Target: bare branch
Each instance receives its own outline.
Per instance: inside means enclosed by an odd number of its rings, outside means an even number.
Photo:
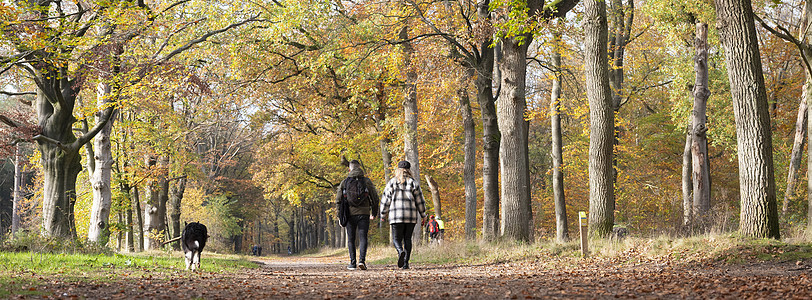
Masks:
[[[105,109],[100,121],[91,129],[86,133],[81,136],[75,141],[70,145],[71,149],[75,149],[77,150],[91,140],[112,118],[115,112],[115,107],[109,107]]]
[[[217,30],[211,31],[198,38],[193,40],[178,48],[171,52],[161,59],[162,63],[167,61],[176,55],[181,53],[189,49],[197,44],[207,41],[208,38],[217,34],[225,32],[229,30],[243,25],[252,22],[258,21],[257,17],[260,15],[255,16],[255,17],[244,20],[240,22],[231,24],[223,28]]]
[[[0,94],[2,94],[10,96],[14,96],[31,95],[36,95],[36,92],[16,92],[0,91]]]
[[[34,141],[49,143],[53,144],[57,146],[61,149],[64,150],[68,150],[68,148],[63,144],[61,142],[46,136],[44,136],[40,134],[40,135],[35,136],[31,139]]]
[[[19,127],[19,124],[18,124],[9,118],[5,116],[0,114],[0,122],[1,122],[9,126],[10,127],[15,128]]]
[[[413,7],[425,24],[432,28],[434,32],[442,37],[447,41],[463,52],[464,56],[470,61],[475,61],[476,59],[472,53],[449,34],[445,34],[438,29],[431,21],[426,18],[423,12],[417,4],[412,0],[406,0]]]
[[[192,25],[205,20],[207,18],[201,18],[199,19],[194,21],[188,22],[185,24],[180,28],[172,32],[164,41],[158,48],[158,49],[153,56],[152,59],[156,59],[159,53],[163,51],[163,50],[169,43],[172,38],[178,33],[186,29]]]
[[[808,73],[812,75],[812,67],[805,54],[810,51],[809,45],[805,43],[800,41],[796,38],[785,28],[779,25],[777,25],[778,30],[774,28],[769,25],[761,18],[757,15],[753,14],[754,18],[767,30],[780,38],[781,38],[796,45],[800,52],[805,66]],[[781,29],[781,32],[777,31]]]

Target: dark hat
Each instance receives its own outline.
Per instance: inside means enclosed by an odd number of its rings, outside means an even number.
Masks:
[[[398,168],[409,169],[410,169],[411,166],[409,162],[407,161],[400,161],[398,164]]]

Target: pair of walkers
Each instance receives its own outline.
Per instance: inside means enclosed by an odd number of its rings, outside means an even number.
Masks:
[[[388,218],[392,233],[393,244],[398,253],[398,268],[409,269],[409,263],[412,247],[411,237],[414,231],[415,225],[425,217],[425,201],[419,186],[410,172],[410,163],[406,161],[399,162],[394,177],[387,183],[379,204],[377,191],[371,181],[365,175],[358,160],[354,160],[349,163],[348,176],[339,186],[335,201],[341,211],[341,204],[354,204],[348,206],[348,216],[344,225],[347,231],[347,240],[350,262],[347,268],[351,270],[358,268],[365,271],[367,267],[365,260],[368,241],[368,233],[370,220],[374,220],[380,205],[380,217]],[[357,261],[355,245],[356,235],[359,240],[359,256]]]

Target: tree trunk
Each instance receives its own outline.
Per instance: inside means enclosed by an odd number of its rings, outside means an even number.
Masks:
[[[612,0],[609,9],[612,20],[611,23],[611,36],[609,50],[610,62],[612,66],[609,72],[609,81],[612,93],[613,109],[616,116],[619,112],[623,104],[623,100],[626,95],[623,87],[625,78],[624,62],[625,50],[629,40],[634,14],[634,0],[627,0],[628,5],[624,5],[622,0]],[[614,140],[615,149],[619,149],[620,137],[624,131],[622,126],[613,118],[613,123],[615,123]],[[613,184],[617,181],[618,170],[617,159],[617,154],[612,157],[612,164]]]
[[[282,253],[281,246],[281,239],[279,228],[278,214],[273,220],[273,234],[274,240],[273,245],[274,245],[273,249],[274,253]]]
[[[171,232],[171,237],[179,237],[181,234],[181,204],[183,196],[184,196],[187,179],[184,175],[183,177],[177,179],[177,183],[171,186],[170,199],[168,208]],[[180,243],[173,243],[173,249],[180,250]]]
[[[691,148],[692,156],[693,198],[693,208],[694,220],[702,220],[701,224],[706,224],[706,217],[710,210],[710,173],[708,155],[706,117],[707,101],[710,95],[708,80],[708,63],[707,24],[701,22],[696,24],[694,68],[696,76],[693,93],[694,99],[694,105],[692,113],[692,144]]]
[[[391,141],[389,137],[389,133],[382,125],[386,117],[386,99],[383,85],[379,84],[379,91],[376,95],[379,105],[379,106],[375,113],[375,122],[376,130],[379,135],[379,145],[381,153],[384,173],[384,186],[388,183],[391,177],[391,173],[390,168],[392,164],[392,155],[389,149]],[[378,228],[383,228],[384,224],[384,220],[378,216],[377,217]],[[381,199],[375,199],[378,201]]]
[[[806,34],[800,37],[804,44],[801,55],[803,55],[807,64],[812,62],[812,49],[810,49],[810,41],[812,41],[812,33],[810,33],[808,29],[812,26],[811,21],[812,23],[812,1],[805,1],[800,30],[800,31]],[[812,146],[807,147],[808,164],[807,175],[808,183],[807,202],[808,206],[807,217],[807,227],[806,234],[807,238],[812,237],[812,191],[812,177],[812,150]],[[812,105],[807,104],[807,139],[812,141],[812,124],[809,120],[812,115]],[[812,89],[812,76],[807,68],[806,77],[806,85],[804,89],[804,95],[807,95],[808,89]]]
[[[497,236],[497,231],[499,227],[499,153],[500,141],[495,104],[495,100],[493,94],[495,47],[491,47],[493,41],[490,35],[483,35],[483,40],[479,41],[478,60],[472,64],[476,73],[475,84],[477,96],[477,101],[480,107],[482,127],[483,159],[483,177],[482,181],[483,199],[483,214],[482,235],[485,240],[494,240]],[[490,22],[489,0],[477,0],[477,13],[481,22]],[[489,23],[486,28],[491,29]]]
[[[168,183],[165,175],[161,174],[158,178],[150,180],[150,196],[145,207],[145,223],[147,227],[144,238],[145,244],[144,243],[145,250],[158,249],[162,242],[161,237],[166,235],[166,204],[168,196]],[[150,157],[147,162],[148,166],[154,167],[156,163],[155,157]],[[168,165],[167,158],[161,157],[160,167],[162,168]]]
[[[122,247],[122,243],[124,234],[124,232],[120,231],[117,234],[117,251],[120,252],[121,252]],[[123,224],[124,220],[123,219],[123,215],[121,211],[118,211],[117,216],[118,214],[118,222],[119,224]]]
[[[133,210],[131,206],[126,206],[126,220],[127,224],[126,233],[126,242],[128,251],[131,253],[135,252],[135,242],[133,226]],[[131,201],[130,197],[128,196],[126,201]]]
[[[138,236],[137,243],[137,251],[139,252],[144,251],[144,243],[145,239],[144,230],[144,217],[142,214],[140,196],[139,190],[137,185],[133,187],[133,204],[136,206],[132,209],[135,211],[137,219]]]
[[[500,232],[503,237],[519,241],[530,241],[530,230],[528,222],[530,218],[529,204],[530,198],[528,191],[529,184],[527,158],[528,146],[526,138],[528,129],[525,120],[526,100],[525,95],[526,59],[528,46],[532,41],[532,35],[526,35],[523,40],[516,37],[503,39],[502,43],[503,59],[498,63],[502,73],[501,90],[497,103],[498,126],[501,133],[500,149],[499,153],[501,170],[501,223]]]
[[[715,0],[717,11],[717,26],[721,43],[724,46],[735,118],[738,149],[740,193],[741,194],[740,233],[745,236],[780,238],[775,191],[775,185],[772,155],[772,141],[766,91],[763,78],[757,36],[754,24],[752,8],[750,0]]]
[[[417,96],[416,84],[417,74],[411,61],[414,50],[410,42],[403,42],[403,57],[404,67],[406,71],[406,79],[403,104],[404,112],[404,120],[406,128],[406,133],[404,137],[404,149],[406,160],[410,162],[413,179],[419,184],[420,183],[418,143],[417,134],[418,117]],[[408,40],[408,24],[401,29],[398,37],[403,41]],[[412,238],[414,243],[419,243],[422,234],[422,230],[415,230]]]
[[[79,150],[80,145],[74,145],[77,140],[73,133],[72,125],[77,121],[72,114],[78,90],[74,90],[67,78],[60,80],[52,80],[37,87],[37,106],[38,124],[41,128],[42,139],[37,139],[38,148],[41,154],[41,160],[44,181],[43,186],[43,235],[65,238],[76,238],[73,209],[76,199],[75,191],[77,176],[81,169]],[[56,78],[57,74],[50,74]]]
[[[463,148],[464,156],[463,179],[464,183],[465,207],[465,221],[464,232],[466,240],[475,240],[476,236],[476,221],[477,199],[476,195],[477,191],[476,182],[476,135],[470,100],[467,87],[467,80],[461,82],[461,86],[457,92],[460,103],[460,111],[462,118],[462,124],[464,131],[464,144]],[[469,68],[470,72],[468,78],[473,77],[473,69]],[[440,219],[440,213],[436,216]]]
[[[564,189],[564,175],[562,171],[563,162],[562,149],[562,139],[560,111],[560,104],[559,99],[561,92],[561,33],[555,29],[553,40],[554,46],[551,61],[555,76],[552,83],[551,92],[550,112],[551,132],[552,180],[553,195],[555,207],[556,229],[556,241],[560,243],[569,241],[565,198]]]
[[[442,220],[442,215],[441,200],[440,196],[439,189],[435,180],[429,175],[425,175],[427,185],[431,193],[433,203],[434,207],[435,217]]]
[[[386,96],[383,85],[382,83],[378,85],[378,92],[376,96],[378,103],[378,107],[374,113],[376,130],[379,135],[379,145],[383,164],[384,174],[384,184],[388,183],[388,182],[391,177],[392,154],[389,150],[389,146],[391,142],[388,131],[382,126],[386,118]]]
[[[585,79],[587,96],[589,102],[590,116],[589,180],[590,184],[589,217],[589,230],[592,235],[599,237],[606,237],[611,234],[614,223],[614,210],[615,206],[612,163],[614,134],[613,121],[614,117],[612,93],[609,83],[609,68],[606,55],[607,35],[606,5],[604,1],[590,0],[584,0],[584,21],[583,25],[585,33],[584,42]]]
[[[683,154],[682,177],[682,188],[683,200],[682,204],[683,210],[683,225],[687,226],[693,223],[693,194],[693,183],[691,175],[693,173],[692,168],[692,156],[691,152],[692,138],[692,134],[690,128],[686,134],[686,140]]]
[[[111,176],[111,171],[114,160],[112,154],[110,138],[114,121],[111,116],[111,120],[98,132],[94,139],[93,151],[88,150],[88,170],[93,193],[93,200],[91,210],[88,232],[88,241],[105,245],[109,239],[109,219],[112,203]],[[101,109],[111,104],[111,88],[110,84],[104,83],[100,83],[97,89],[97,107]],[[101,110],[96,115],[97,122],[100,122],[103,117]]]
[[[807,115],[809,97],[812,97],[812,74],[810,74],[808,68],[805,68],[805,82],[796,120],[796,130],[795,135],[788,173],[787,184],[784,200],[782,204],[782,215],[787,215],[789,208],[789,203],[797,197],[795,193],[803,151],[805,141],[807,133],[808,113]],[[804,10],[801,17],[799,29],[799,36],[805,47],[800,53],[807,62],[812,62],[812,52],[809,48],[809,42],[812,35],[808,30],[810,27],[810,15],[812,15],[812,1],[805,1],[804,6]]]
[[[43,189],[43,235],[66,238],[76,238],[73,209],[76,199],[75,187],[78,174],[82,169],[78,151],[64,151],[57,146],[49,143],[40,143],[39,147],[42,157],[43,176],[45,179]]]
[[[499,132],[493,88],[494,55],[496,50],[487,47],[493,42],[489,39],[480,45],[482,55],[481,62],[476,69],[478,74],[475,81],[477,93],[477,100],[480,106],[483,134],[482,138],[483,146],[483,178],[482,182],[483,198],[483,219],[482,232],[484,240],[493,240],[498,236],[499,222],[500,193],[499,182],[499,153],[501,136]]]
[[[782,205],[782,215],[787,215],[790,202],[797,198],[796,191],[796,187],[799,175],[800,165],[802,158],[804,146],[806,141],[807,121],[807,97],[812,96],[812,82],[807,74],[806,82],[803,87],[803,93],[799,105],[795,128],[795,135],[790,160],[790,164],[787,177],[787,185],[784,198]]]
[[[22,144],[18,143],[15,148],[14,171],[13,199],[12,206],[11,231],[12,237],[20,228],[21,221],[20,218],[20,208],[23,198],[23,191],[25,180],[23,170],[23,153]]]

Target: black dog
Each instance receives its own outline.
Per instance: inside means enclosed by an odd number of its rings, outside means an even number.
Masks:
[[[200,268],[200,261],[201,253],[205,246],[208,237],[206,225],[196,222],[186,224],[181,236],[181,243],[185,256],[186,270],[191,270],[193,271]]]

